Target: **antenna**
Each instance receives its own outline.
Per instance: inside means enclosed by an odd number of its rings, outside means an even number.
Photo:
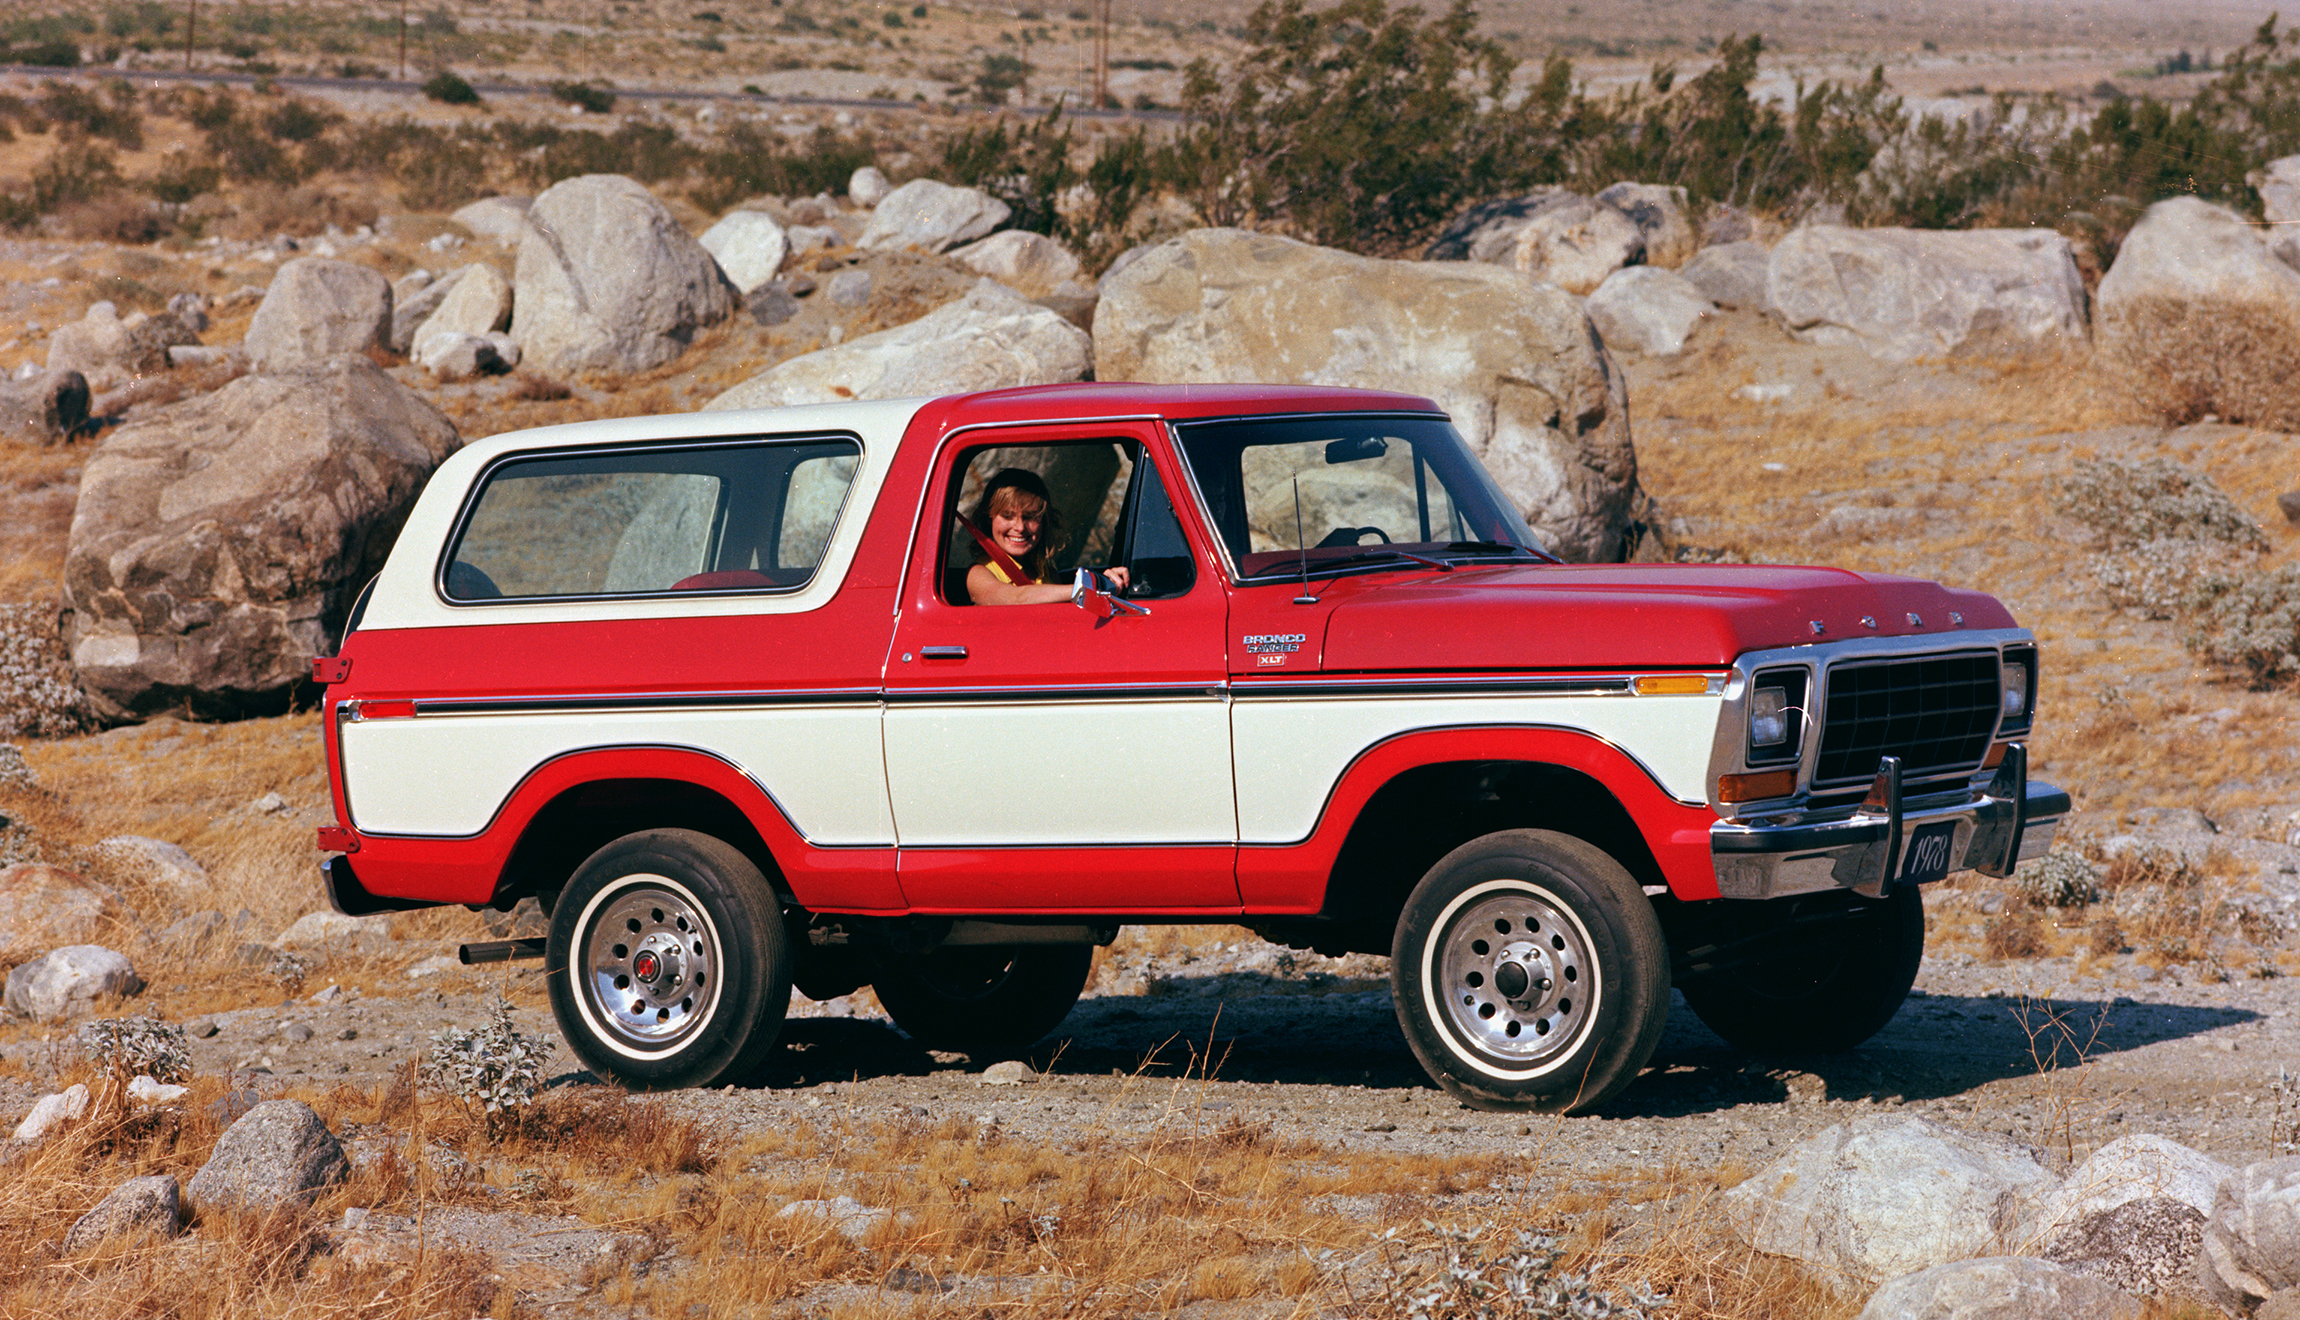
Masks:
[[[1301,594],[1294,599],[1295,604],[1318,604],[1318,598],[1310,593],[1307,580],[1306,559],[1306,549],[1302,527],[1298,473],[1292,480],[1293,497],[1301,580]]]

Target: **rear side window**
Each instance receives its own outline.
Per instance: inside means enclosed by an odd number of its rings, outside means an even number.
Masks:
[[[819,565],[853,481],[861,450],[855,441],[843,438],[548,455],[508,460],[490,470],[473,499],[443,567],[441,589],[454,602],[611,597],[695,592],[732,593],[792,590],[808,583]]]

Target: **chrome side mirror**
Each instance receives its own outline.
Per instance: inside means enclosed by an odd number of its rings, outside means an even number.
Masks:
[[[1073,604],[1094,614],[1097,619],[1108,619],[1121,612],[1144,616],[1151,614],[1149,608],[1128,600],[1116,594],[1115,584],[1101,574],[1081,565],[1075,570],[1071,598]]]

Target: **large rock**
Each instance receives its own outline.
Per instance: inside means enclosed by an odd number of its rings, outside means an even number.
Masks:
[[[1713,315],[1716,307],[1697,287],[1674,271],[1654,267],[1628,267],[1611,274],[1587,300],[1587,311],[1607,348],[1649,355],[1673,355],[1683,351],[1688,336],[1702,319]]]
[[[2300,1286],[2300,1157],[2287,1157],[2249,1165],[2219,1188],[2211,1216],[2204,1227],[2194,1281],[2206,1299],[2243,1315],[2273,1294]]]
[[[533,204],[532,199],[524,196],[500,195],[480,199],[453,212],[451,218],[474,235],[501,243],[512,244],[520,240],[526,224],[526,217]]]
[[[161,1174],[128,1179],[72,1225],[65,1237],[62,1250],[73,1255],[102,1244],[107,1238],[137,1236],[175,1237],[184,1227],[184,1213],[178,1181],[174,1175]]]
[[[27,862],[0,869],[0,953],[124,938],[127,933],[127,913],[115,891],[72,872],[45,863]]]
[[[442,382],[467,380],[488,372],[508,369],[498,354],[495,343],[488,337],[449,330],[421,335],[414,347],[413,360]]]
[[[1770,253],[1760,242],[1743,240],[1709,246],[1701,250],[1677,272],[1713,302],[1728,308],[1763,310],[1769,309],[1767,293]]]
[[[431,335],[451,333],[476,337],[502,330],[509,325],[513,310],[514,291],[510,283],[490,265],[478,264],[464,267],[434,311],[416,329],[413,342],[418,345]]]
[[[1520,234],[1535,217],[1582,200],[1578,195],[1558,188],[1517,197],[1494,199],[1473,206],[1449,223],[1421,254],[1424,261],[1469,261],[1505,265],[1512,263]]]
[[[207,396],[156,411],[112,433],[88,458],[69,535],[64,587],[74,614],[69,646],[84,686],[121,709],[146,712],[188,705],[198,715],[278,711],[309,677],[308,657],[328,652],[353,594],[379,568],[413,499],[433,468],[462,443],[451,423],[363,357],[347,357],[319,370],[242,378]]]
[[[288,261],[279,268],[250,323],[243,345],[253,369],[262,374],[312,369],[337,356],[388,347],[392,318],[392,289],[383,275],[367,267],[329,258],[309,257]]]
[[[142,884],[175,903],[204,895],[212,884],[205,869],[180,846],[159,839],[122,834],[101,840],[94,850],[115,868],[114,874],[125,882]]]
[[[1571,561],[1618,560],[1637,488],[1624,384],[1576,298],[1517,272],[1481,263],[1384,261],[1238,230],[1199,230],[1155,247],[1106,283],[1094,320],[1097,379],[1182,383],[1280,382],[1393,389],[1435,398],[1550,549]]]
[[[1771,251],[1767,291],[1774,311],[1799,338],[1814,343],[1857,346],[1886,361],[1901,362],[1924,356],[2083,342],[2087,331],[2085,292],[2067,239],[2046,229],[1944,231],[1811,225],[1793,231]]]
[[[562,180],[535,199],[517,255],[513,333],[531,363],[550,373],[645,370],[678,357],[699,331],[730,316],[739,300],[714,259],[642,185],[620,175],[591,175]]]
[[[948,257],[965,267],[1034,299],[1061,293],[1087,295],[1092,291],[1084,282],[1082,263],[1056,240],[1030,231],[1008,230],[951,251]]]
[[[2014,1257],[1989,1257],[1942,1264],[1887,1282],[1874,1293],[1857,1320],[2139,1320],[2144,1308],[2140,1300],[2100,1281],[2044,1261]]]
[[[774,218],[759,211],[737,210],[721,218],[700,235],[699,244],[711,253],[735,288],[746,296],[777,276],[791,248],[784,229]]]
[[[203,1211],[223,1207],[263,1211],[306,1201],[348,1177],[351,1166],[337,1138],[309,1106],[294,1100],[272,1100],[257,1105],[226,1129],[208,1162],[193,1176],[186,1190],[193,1204]]]
[[[1645,239],[1637,224],[1620,210],[1600,202],[1576,197],[1567,203],[1538,213],[1519,231],[1511,262],[1516,268],[1582,297],[1592,293],[1614,270],[1646,262]]]
[[[197,335],[172,314],[154,316],[139,312],[122,319],[113,303],[100,300],[89,307],[80,321],[60,325],[49,338],[46,366],[52,372],[75,371],[113,387],[131,377],[164,371],[170,368],[168,347],[198,343]]]
[[[42,1022],[60,1022],[88,1009],[100,998],[139,994],[145,984],[127,957],[101,945],[83,944],[63,947],[13,969],[7,976],[3,1007],[14,1014]]]
[[[2300,271],[2275,258],[2257,232],[2234,213],[2191,197],[2179,197],[2152,205],[2129,233],[2097,291],[2096,337],[2102,359],[2142,405],[2179,424],[2207,415],[2284,431],[2300,430],[2300,394],[2291,389],[2291,364],[2300,354]]]
[[[2212,1213],[2220,1187],[2237,1175],[2235,1168],[2162,1136],[2139,1134],[2117,1139],[2097,1150],[2057,1185],[2030,1203],[2024,1211],[2023,1232],[2030,1246],[2044,1246],[2088,1219],[2131,1202],[2165,1198],[2191,1207],[2200,1219]]]
[[[312,950],[336,954],[374,954],[388,951],[391,943],[393,921],[389,913],[355,918],[324,909],[302,915],[273,941],[273,947],[284,950]]]
[[[425,270],[411,271],[393,284],[394,307],[387,344],[394,353],[406,354],[412,346],[416,332],[444,301],[459,278],[476,267],[467,265],[438,278]]]
[[[705,410],[763,408],[851,399],[878,399],[940,395],[1083,379],[1093,362],[1093,345],[1085,334],[1058,315],[985,278],[964,297],[910,323],[786,361],[726,391],[705,405]]]
[[[66,439],[88,420],[92,395],[89,382],[81,371],[50,369],[24,379],[0,381],[0,438],[43,445]]]
[[[2052,1186],[2053,1179],[2025,1148],[1965,1134],[1915,1115],[1870,1116],[1820,1132],[1723,1196],[1725,1210],[1743,1236],[1758,1250],[1802,1261],[1848,1292],[1944,1263],[1986,1255],[2016,1229],[2021,1203]]]
[[[1599,192],[1594,200],[1623,212],[1638,229],[1644,241],[1646,264],[1676,270],[1693,257],[1699,244],[1687,214],[1687,191],[1679,186],[1619,182]]]
[[[862,248],[916,249],[937,254],[992,233],[1009,219],[1012,211],[1006,204],[977,189],[952,186],[928,179],[916,179],[892,191],[880,201],[855,245]]]
[[[2269,251],[2287,265],[2300,269],[2300,156],[2287,156],[2273,161],[2247,176],[2247,180],[2260,197],[2268,230],[2266,238]]]

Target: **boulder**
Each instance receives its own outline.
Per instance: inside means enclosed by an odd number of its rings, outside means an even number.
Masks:
[[[450,218],[476,236],[508,245],[517,243],[521,238],[533,199],[523,196],[499,195],[480,199],[453,212]]]
[[[1857,1320],[2139,1320],[2144,1310],[2140,1300],[2097,1280],[2041,1260],[2002,1256],[1946,1262],[1887,1282],[1873,1294]]]
[[[2020,1203],[2052,1186],[2053,1179],[2026,1148],[1959,1132],[1914,1115],[1888,1113],[1830,1127],[1805,1141],[1721,1198],[1726,1212],[1744,1238],[1760,1251],[1800,1260],[1843,1291],[1856,1292],[1887,1279],[1987,1254],[2012,1230]]]
[[[2139,403],[2176,424],[2207,416],[2285,431],[2300,430],[2300,397],[2290,388],[2290,364],[2300,352],[2300,272],[2271,255],[2260,234],[2235,213],[2188,196],[2155,203],[2129,233],[2097,291],[2096,337],[2101,357]]]
[[[2300,268],[2300,156],[2287,156],[2270,162],[2247,176],[2247,181],[2260,197],[2268,229],[2266,240],[2269,251],[2286,265]]]
[[[1646,262],[1644,235],[1628,216],[1608,205],[1576,197],[1567,203],[1538,213],[1519,231],[1510,262],[1516,269],[1533,275],[1578,296],[1588,296],[1614,270]]]
[[[178,1181],[175,1176],[160,1174],[128,1179],[70,1227],[62,1244],[66,1254],[77,1254],[101,1244],[105,1239],[121,1236],[143,1236],[174,1237],[182,1231],[185,1218]]]
[[[1513,259],[1519,235],[1532,219],[1549,211],[1583,200],[1577,195],[1557,188],[1518,197],[1494,199],[1475,205],[1448,224],[1422,253],[1423,261],[1471,261],[1508,266]]]
[[[0,381],[0,439],[45,445],[68,438],[88,420],[92,395],[89,383],[82,371],[71,369],[50,369],[19,380]]]
[[[854,205],[865,208],[874,208],[893,191],[893,185],[876,166],[866,165],[855,170],[851,176],[847,188],[847,196]]]
[[[282,950],[315,950],[332,953],[377,954],[390,949],[393,922],[389,913],[356,918],[324,909],[303,914],[272,942],[274,948]]]
[[[224,1132],[208,1162],[193,1176],[186,1190],[193,1204],[204,1211],[222,1207],[264,1211],[308,1200],[350,1176],[350,1164],[336,1136],[310,1107],[295,1100],[272,1100],[256,1105]]]
[[[977,189],[949,185],[927,179],[917,179],[896,188],[881,200],[854,246],[864,248],[915,249],[938,254],[991,233],[1009,220],[1012,210],[1004,203]]]
[[[1053,239],[1030,231],[1008,230],[951,251],[947,256],[974,272],[997,281],[1033,299],[1062,294],[1088,295],[1092,290],[1083,282],[1083,268],[1078,258]]]
[[[62,1124],[85,1116],[91,1104],[91,1093],[85,1083],[77,1083],[63,1091],[42,1097],[13,1132],[13,1140],[24,1143],[37,1143]]]
[[[561,181],[536,198],[516,259],[513,334],[530,362],[557,376],[592,370],[639,371],[665,363],[681,354],[699,331],[729,317],[739,301],[714,259],[642,185],[620,175],[587,175]]]
[[[1238,230],[1198,230],[1156,246],[1106,283],[1093,320],[1097,379],[1176,383],[1280,382],[1392,389],[1432,397],[1449,415],[1549,549],[1572,561],[1618,560],[1637,489],[1624,383],[1576,298],[1515,271],[1481,263],[1384,261]]]
[[[1636,226],[1644,240],[1646,264],[1671,269],[1679,268],[1694,255],[1698,244],[1687,213],[1687,191],[1679,186],[1619,182],[1599,192],[1594,200],[1619,210]]]
[[[1730,204],[1712,203],[1707,209],[1701,228],[1700,241],[1703,246],[1724,245],[1757,239],[1756,225],[1748,213]]]
[[[416,269],[393,284],[394,307],[387,345],[395,353],[404,355],[411,349],[417,330],[438,308],[452,290],[455,281],[475,267],[466,266],[439,277],[433,276],[428,270]]]
[[[1674,355],[1682,351],[1696,324],[1715,313],[1716,307],[1697,287],[1674,271],[1648,266],[1622,268],[1610,275],[1586,301],[1590,318],[1608,349],[1651,355]]]
[[[851,399],[878,399],[940,395],[1083,379],[1093,362],[1093,345],[1088,336],[1060,316],[985,278],[962,298],[912,322],[786,361],[726,391],[705,405],[705,410],[760,408]]]
[[[723,272],[739,293],[747,295],[776,277],[789,254],[790,245],[782,225],[761,211],[736,210],[721,218],[700,236],[699,243],[717,260]]]
[[[35,861],[0,868],[0,952],[122,938],[127,934],[127,914],[116,891],[64,869]]]
[[[467,380],[491,371],[505,369],[490,338],[451,330],[421,335],[415,347],[414,360],[441,382]]]
[[[413,342],[419,344],[429,336],[447,332],[479,337],[508,327],[513,310],[513,289],[510,283],[490,265],[476,264],[462,268],[437,307],[416,329]]]
[[[1770,307],[1767,296],[1770,253],[1760,242],[1736,241],[1704,247],[1676,272],[1713,302],[1728,308],[1766,310]]]
[[[2086,296],[2067,238],[2046,229],[1938,231],[1893,228],[1863,229],[1817,224],[1795,229],[1771,251],[1767,288],[1772,308],[1797,337],[1812,343],[1858,346],[1881,360],[1899,362],[1930,355],[2081,343],[2087,334]]]
[[[329,652],[354,592],[379,569],[409,505],[434,467],[462,443],[449,421],[363,357],[345,357],[322,369],[241,378],[210,394],[146,414],[111,434],[88,456],[68,540],[64,588],[74,614],[69,643],[83,685],[118,708],[146,712],[188,706],[199,716],[281,711],[309,678],[308,657]]]
[[[171,345],[197,344],[197,335],[171,314],[152,316],[139,312],[122,319],[113,303],[100,300],[89,307],[80,321],[60,325],[49,337],[46,365],[50,372],[74,371],[103,382],[103,388],[112,388],[132,377],[168,370],[170,366],[167,350]]]
[[[365,266],[327,258],[309,257],[290,260],[279,268],[252,319],[243,344],[252,368],[258,373],[276,373],[317,368],[333,357],[388,346],[393,317],[391,285],[381,274]]]
[[[205,894],[211,884],[209,873],[180,846],[159,839],[130,835],[105,838],[96,845],[96,851],[116,868],[115,876],[139,882],[178,902]]]
[[[2113,1210],[2126,1203],[2154,1199],[2169,1199],[2192,1208],[2200,1221],[2212,1212],[2220,1186],[2236,1176],[2235,1168],[2162,1136],[2138,1134],[2118,1139],[2100,1148],[2053,1187],[2028,1204],[2021,1229],[2029,1245],[2046,1245],[2089,1218]]]
[[[2300,1286],[2300,1157],[2287,1157],[2250,1165],[2219,1187],[2211,1214],[2203,1230],[2195,1274],[2196,1287],[2208,1301],[2244,1315],[2275,1293]]]
[[[83,944],[63,947],[13,969],[7,976],[3,1006],[14,1014],[42,1022],[60,1022],[89,1008],[99,997],[137,995],[145,985],[126,956],[100,945]]]

